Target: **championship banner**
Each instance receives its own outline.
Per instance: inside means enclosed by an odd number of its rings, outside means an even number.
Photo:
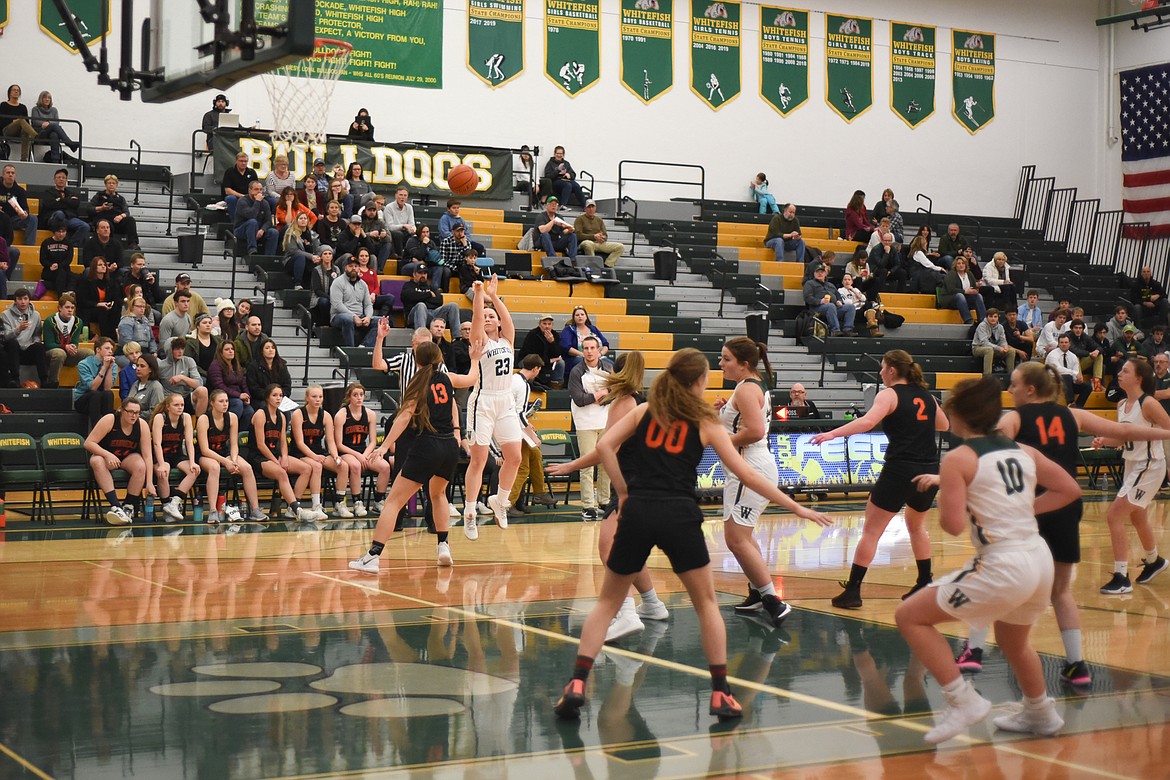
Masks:
[[[891,109],[913,129],[935,112],[936,40],[936,28],[932,26],[918,25],[891,21]]]
[[[102,30],[102,10],[103,0],[75,0],[70,3],[69,9],[75,18],[83,36],[84,42],[89,46],[94,45],[111,32],[114,14],[110,13],[106,15],[106,30]],[[52,0],[38,0],[38,25],[45,34],[74,54],[78,53],[78,49],[61,16]],[[7,2],[5,2],[5,21],[7,18]]]
[[[848,123],[872,107],[872,19],[826,14],[827,104]]]
[[[271,170],[272,160],[278,154],[287,154],[291,173],[299,180],[308,174],[313,159],[324,158],[330,170],[336,162],[347,168],[353,161],[361,164],[365,177],[375,192],[387,194],[389,200],[398,185],[403,183],[414,193],[424,193],[444,198],[452,195],[445,179],[454,165],[468,164],[479,174],[479,184],[473,196],[503,200],[512,196],[512,153],[506,149],[436,145],[416,146],[359,142],[340,137],[321,144],[297,144],[290,147],[284,143],[273,143],[270,134],[255,132],[235,133],[221,129],[212,136],[215,180],[220,181],[224,172],[234,165],[235,155],[241,151],[249,155],[250,164],[262,181]]]
[[[494,0],[469,0],[468,13],[468,66],[476,76],[494,89],[507,83],[524,72],[524,9],[522,1]]]
[[[365,0],[358,13],[356,7],[345,3],[316,3],[316,36],[346,41],[354,48],[340,80],[431,89],[442,89],[443,0]]]
[[[589,88],[598,82],[600,67],[600,3],[574,0],[545,0],[545,75],[571,97]]]
[[[621,83],[642,102],[648,104],[671,89],[673,84],[673,0],[621,0]]]
[[[0,28],[4,27],[9,23],[10,15],[10,4],[9,0],[0,0]]]
[[[761,44],[760,83],[761,97],[782,115],[786,116],[806,102],[809,98],[808,55],[809,12],[804,10],[765,6],[761,6]]]
[[[741,2],[711,2],[707,0],[691,0],[691,90],[713,109],[717,110],[739,95],[741,89],[740,50]]]
[[[952,33],[953,115],[970,133],[975,134],[994,119],[995,38],[993,34],[953,29]]]

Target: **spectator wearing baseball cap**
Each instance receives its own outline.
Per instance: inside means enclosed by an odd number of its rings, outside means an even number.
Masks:
[[[322,158],[315,158],[313,162],[312,168],[307,174],[304,181],[306,204],[309,208],[320,214],[324,213],[324,203],[329,190],[331,177],[326,168],[326,161]]]
[[[352,254],[356,256],[359,250],[363,247],[367,249],[372,257],[377,257],[376,242],[365,233],[361,215],[352,215],[346,223],[346,230],[342,232],[336,244],[336,249],[339,254]]]
[[[193,321],[199,314],[210,314],[210,310],[207,304],[200,294],[191,288],[192,278],[188,272],[179,272],[174,279],[175,288],[171,295],[164,299],[161,310],[164,317],[175,309],[175,293],[182,291],[190,293],[190,308],[189,313]]]
[[[336,279],[344,274],[344,268],[335,261],[333,248],[328,245],[322,245],[319,249],[321,261],[313,270],[310,287],[312,295],[314,321],[321,326],[329,323],[329,298],[331,285]]]
[[[343,346],[356,346],[358,336],[362,336],[362,346],[372,346],[377,334],[377,319],[373,315],[373,303],[368,286],[361,278],[360,263],[354,255],[344,254],[337,258],[344,269],[344,274],[335,279],[330,288],[330,325],[341,330]]]
[[[581,251],[586,255],[591,256],[597,254],[605,255],[604,265],[609,268],[614,268],[626,249],[625,245],[619,242],[609,240],[605,224],[601,217],[597,216],[597,205],[594,200],[590,199],[585,202],[584,213],[576,218],[574,222],[574,227]]]
[[[541,314],[537,326],[527,333],[519,349],[516,360],[521,363],[527,355],[538,355],[545,362],[532,384],[536,389],[543,390],[563,387],[565,372],[565,363],[559,337],[554,328],[554,318],[549,314]]]

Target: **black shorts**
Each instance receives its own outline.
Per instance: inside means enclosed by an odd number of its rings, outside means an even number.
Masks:
[[[181,450],[175,450],[164,454],[164,461],[173,469],[177,469],[179,463],[186,462],[189,460],[185,453]]]
[[[453,437],[421,436],[412,441],[401,465],[400,474],[408,480],[422,484],[427,484],[431,478],[437,476],[449,480],[459,459],[459,448]]]
[[[683,573],[708,565],[710,560],[705,537],[702,532],[703,513],[693,498],[630,496],[626,500],[607,564],[608,568],[618,575],[633,575],[643,568],[653,548],[657,546],[665,553],[675,573]]]
[[[1079,526],[1083,513],[1083,501],[1079,499],[1074,503],[1055,511],[1037,516],[1039,533],[1050,548],[1054,561],[1058,563],[1071,564],[1079,563],[1081,559],[1079,536]]]
[[[869,497],[871,502],[880,509],[896,513],[906,506],[916,511],[923,512],[930,508],[937,492],[937,487],[924,492],[919,492],[912,478],[922,474],[938,474],[938,464],[908,461],[894,462],[887,460]]]
[[[264,477],[262,465],[268,459],[264,457],[258,452],[254,450],[248,449],[243,453],[244,459],[251,467],[254,473],[255,477],[259,479]]]

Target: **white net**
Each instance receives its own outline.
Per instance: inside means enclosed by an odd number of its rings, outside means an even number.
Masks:
[[[312,56],[261,75],[269,95],[274,117],[273,140],[291,145],[325,141],[331,97],[338,79],[347,65],[352,49],[346,42],[319,38]]]

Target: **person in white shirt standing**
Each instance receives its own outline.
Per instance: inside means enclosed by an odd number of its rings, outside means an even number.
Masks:
[[[571,398],[571,412],[577,436],[578,450],[582,457],[592,452],[605,429],[609,411],[599,403],[609,393],[604,381],[612,368],[607,362],[602,362],[599,339],[594,336],[587,336],[582,341],[583,360],[574,367],[567,382]],[[610,479],[603,465],[597,465],[598,474],[595,493],[593,466],[582,469],[580,473],[582,520],[598,520],[598,507],[609,503],[610,493]]]
[[[382,212],[382,218],[390,233],[393,245],[393,255],[399,258],[403,256],[403,250],[408,239],[416,233],[415,216],[412,205],[408,202],[409,190],[404,186],[399,186],[395,193],[395,198],[393,202],[385,206]]]

